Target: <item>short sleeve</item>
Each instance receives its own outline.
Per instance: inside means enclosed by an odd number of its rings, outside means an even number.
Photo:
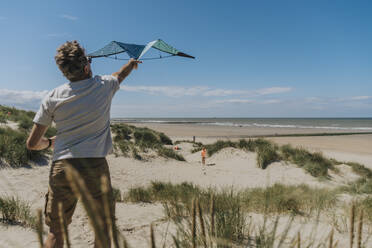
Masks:
[[[34,123],[40,124],[45,126],[49,126],[52,122],[53,118],[53,113],[51,107],[49,93],[42,101],[40,107],[33,120]]]
[[[116,77],[112,75],[105,75],[101,77],[102,81],[104,81],[104,83],[108,85],[112,91],[112,95],[114,95],[120,88],[119,82],[117,78],[118,77]]]

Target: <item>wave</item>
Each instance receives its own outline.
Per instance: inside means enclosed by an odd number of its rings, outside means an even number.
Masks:
[[[221,122],[212,122],[210,123],[201,123],[199,124],[206,125],[224,126],[237,127],[252,127],[273,128],[288,128],[309,129],[318,129],[339,130],[355,130],[368,131],[372,131],[372,127],[349,127],[329,126],[316,126],[308,125],[310,126],[304,125],[284,124],[275,124],[255,123],[249,124],[245,123],[241,123]]]
[[[221,122],[204,121],[192,120],[167,120],[145,119],[114,119],[111,121],[116,122],[139,123],[146,123],[169,124],[183,124],[202,125],[215,126],[238,127],[247,127],[270,128],[280,128],[303,129],[317,129],[338,130],[342,130],[365,131],[372,131],[372,127],[355,127],[339,126],[339,124],[331,124],[323,126],[319,125],[310,125],[288,124],[283,124],[261,123],[255,123],[257,122],[249,123],[241,123],[221,121]]]

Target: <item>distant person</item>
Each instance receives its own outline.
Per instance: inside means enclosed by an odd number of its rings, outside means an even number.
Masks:
[[[70,225],[77,202],[76,198],[65,176],[65,167],[71,166],[78,171],[95,201],[100,213],[104,213],[101,186],[101,176],[107,176],[110,188],[109,199],[113,216],[114,214],[114,204],[109,169],[105,157],[112,149],[112,142],[110,130],[110,109],[113,96],[119,90],[120,84],[130,73],[133,69],[137,69],[139,61],[132,59],[118,71],[110,75],[92,77],[91,62],[86,56],[84,50],[77,41],[69,41],[58,47],[55,59],[57,65],[69,82],[54,89],[43,99],[41,106],[34,119],[34,125],[27,141],[27,148],[31,150],[39,150],[54,148],[53,157],[49,178],[49,186],[45,204],[45,221],[50,229],[45,245],[46,248],[62,248],[64,243],[58,213],[58,203],[62,202],[65,222]],[[44,135],[52,121],[56,123],[57,136],[47,139]],[[107,239],[104,247],[111,247],[108,230],[105,230]],[[94,247],[98,247],[96,241]]]
[[[206,149],[207,148],[203,147],[201,153],[202,161],[202,165],[205,166],[206,158]]]

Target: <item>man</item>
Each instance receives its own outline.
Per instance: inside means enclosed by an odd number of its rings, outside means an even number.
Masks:
[[[65,223],[70,224],[77,202],[76,198],[65,176],[65,168],[71,166],[79,172],[96,203],[97,207],[103,211],[102,195],[100,182],[101,176],[107,176],[110,188],[109,195],[112,213],[114,208],[109,170],[105,157],[112,149],[112,142],[110,130],[110,110],[112,98],[119,88],[119,84],[130,74],[132,70],[137,68],[140,61],[132,59],[117,72],[110,75],[92,77],[90,61],[86,56],[84,50],[77,41],[63,43],[58,49],[55,59],[57,65],[69,82],[54,89],[43,100],[41,106],[34,119],[34,125],[27,141],[27,148],[31,150],[40,150],[54,148],[53,159],[50,172],[48,192],[46,196],[45,209],[45,223],[51,228],[44,247],[63,247],[62,231],[58,215],[58,203],[62,201]],[[56,123],[57,136],[47,139],[44,135],[52,121]],[[104,247],[110,247],[108,239]]]

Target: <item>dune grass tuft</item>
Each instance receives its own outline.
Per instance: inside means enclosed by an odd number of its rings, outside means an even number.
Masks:
[[[0,128],[0,159],[2,159],[10,166],[16,168],[21,166],[25,164],[30,161],[34,161],[40,158],[46,154],[46,151],[31,151],[26,148],[27,133],[20,131],[14,130],[10,128]]]
[[[266,169],[269,164],[278,160],[279,159],[279,155],[277,152],[278,148],[279,147],[271,142],[262,139],[258,139],[254,141],[253,147],[257,147],[255,149],[257,153],[257,164],[259,168]]]
[[[7,223],[18,224],[25,226],[30,227],[34,229],[36,228],[36,222],[37,224],[36,216],[31,215],[31,210],[29,204],[20,200],[18,197],[0,197],[0,211],[2,215],[2,221]]]
[[[295,148],[290,145],[284,145],[280,148],[282,160],[288,161],[294,163],[299,166],[302,167],[314,177],[328,177],[328,169],[334,169],[334,166],[331,160],[326,158],[319,152],[312,153],[302,148]]]
[[[220,207],[226,206],[228,210],[228,202],[236,200],[239,202],[239,206],[246,211],[275,213],[310,214],[313,212],[331,208],[337,201],[335,192],[331,190],[312,188],[306,185],[293,186],[289,186],[278,184],[265,188],[253,188],[240,191],[226,188],[219,191],[213,188],[203,189],[190,183],[185,183],[177,184],[158,182],[152,182],[149,187],[140,187],[130,189],[126,196],[126,200],[136,202],[166,202],[171,203],[180,202],[186,206],[190,205],[193,198],[198,198],[204,208],[212,196]],[[265,210],[263,206],[267,206]]]
[[[111,189],[113,190],[113,197],[115,202],[121,202],[123,201],[122,194],[120,190],[120,189],[115,188]]]
[[[359,163],[353,162],[346,162],[345,164],[350,166],[355,173],[363,177],[364,178],[371,178],[372,180],[372,170]]]
[[[116,149],[119,149],[124,156],[130,156],[138,160],[142,160],[145,156],[142,155],[146,154],[150,149],[156,151],[158,155],[168,158],[175,159],[181,161],[185,161],[184,157],[176,152],[169,148],[165,147],[165,145],[172,145],[173,143],[171,139],[163,133],[155,131],[145,127],[137,127],[124,124],[113,124],[111,126],[112,130],[115,135],[114,140]]]
[[[351,183],[350,182],[348,186],[344,186],[340,188],[341,190],[342,191],[355,194],[372,194],[372,179],[368,178],[361,178]]]
[[[184,157],[180,154],[179,154],[172,149],[163,147],[161,147],[157,149],[159,155],[163,157],[172,158],[179,161],[186,161]]]

